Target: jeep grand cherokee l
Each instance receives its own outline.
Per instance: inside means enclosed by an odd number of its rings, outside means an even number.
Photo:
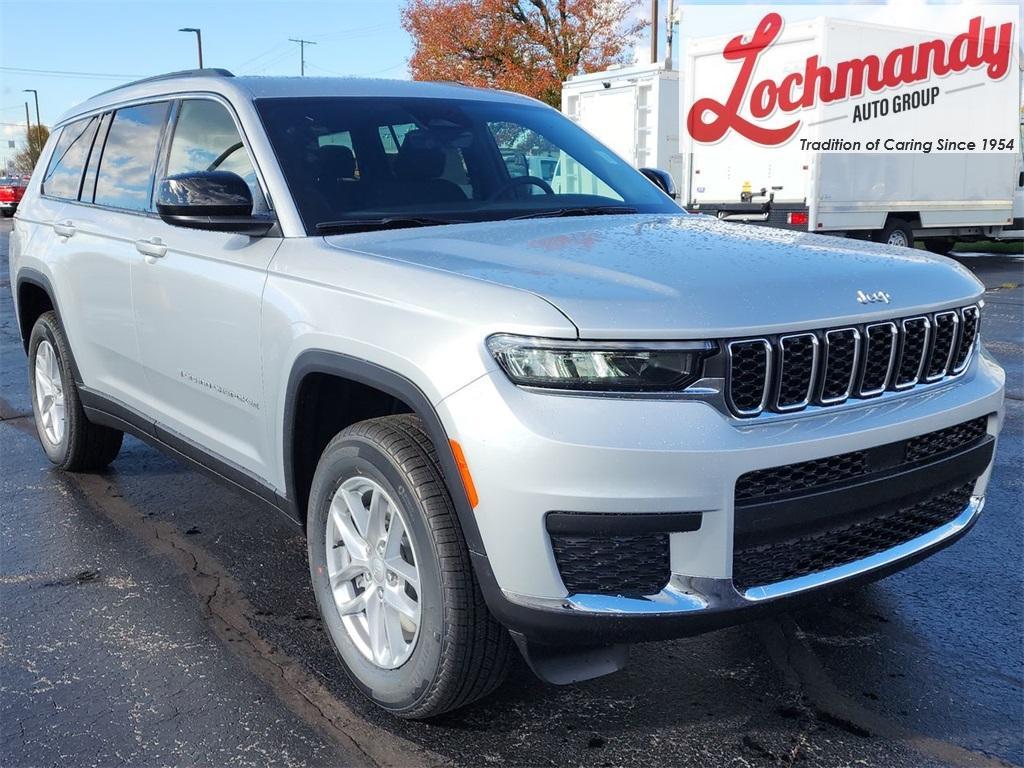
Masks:
[[[205,70],[150,79],[102,94],[68,112],[54,132],[15,219],[11,269],[40,443],[54,465],[69,471],[101,470],[116,457],[126,431],[204,467],[305,527],[312,583],[326,631],[352,681],[376,703],[404,717],[426,717],[466,704],[496,688],[516,647],[541,678],[563,684],[619,669],[627,643],[699,633],[899,569],[961,537],[981,513],[1002,411],[1004,375],[979,344],[981,284],[953,261],[906,249],[735,225],[683,212],[663,191],[557,112],[522,96],[441,84],[363,80],[246,78]]]

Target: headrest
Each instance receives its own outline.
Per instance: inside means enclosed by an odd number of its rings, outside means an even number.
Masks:
[[[354,178],[356,167],[355,159],[352,150],[343,145],[325,145],[318,148],[319,177],[326,179]]]
[[[395,162],[394,171],[397,178],[410,181],[435,179],[443,174],[446,162],[446,152],[437,137],[427,131],[414,130],[405,135]]]

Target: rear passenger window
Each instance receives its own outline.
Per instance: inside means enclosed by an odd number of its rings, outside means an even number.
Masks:
[[[94,117],[71,123],[63,128],[50,160],[48,168],[42,182],[42,190],[44,194],[61,199],[77,200],[83,172],[96,131],[98,118]]]
[[[235,173],[244,179],[250,188],[254,203],[254,211],[265,211],[267,206],[256,176],[255,170],[232,117],[223,105],[215,101],[203,99],[193,99],[182,102],[174,133],[166,172],[168,176],[188,172],[221,170]]]
[[[148,211],[160,137],[167,117],[168,101],[125,108],[116,111],[102,153],[96,185],[94,200],[96,204],[131,210]]]

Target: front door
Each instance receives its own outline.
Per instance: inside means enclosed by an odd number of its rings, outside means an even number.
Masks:
[[[268,416],[263,400],[260,345],[260,309],[268,268],[281,239],[204,231],[171,226],[154,217],[148,230],[149,252],[133,272],[133,295],[141,358],[160,425],[259,477],[265,477],[270,454],[264,422]],[[232,171],[243,177],[250,185],[257,210],[268,208],[251,159],[228,105],[209,97],[182,100],[171,134],[164,175],[206,170]]]

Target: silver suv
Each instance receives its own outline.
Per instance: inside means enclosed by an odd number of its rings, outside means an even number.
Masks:
[[[1002,412],[1004,375],[978,342],[982,285],[955,262],[912,250],[725,223],[678,209],[657,172],[639,173],[556,111],[518,95],[437,84],[367,80],[245,78],[207,69],[149,79],[102,94],[69,112],[52,135],[15,219],[11,269],[40,442],[53,463],[68,471],[100,470],[116,458],[125,431],[203,466],[294,520],[306,530],[312,583],[326,630],[351,680],[380,706],[404,717],[428,717],[474,701],[499,685],[515,645],[538,676],[557,684],[587,679],[622,667],[627,643],[699,633],[902,568],[963,536],[980,514]]]

